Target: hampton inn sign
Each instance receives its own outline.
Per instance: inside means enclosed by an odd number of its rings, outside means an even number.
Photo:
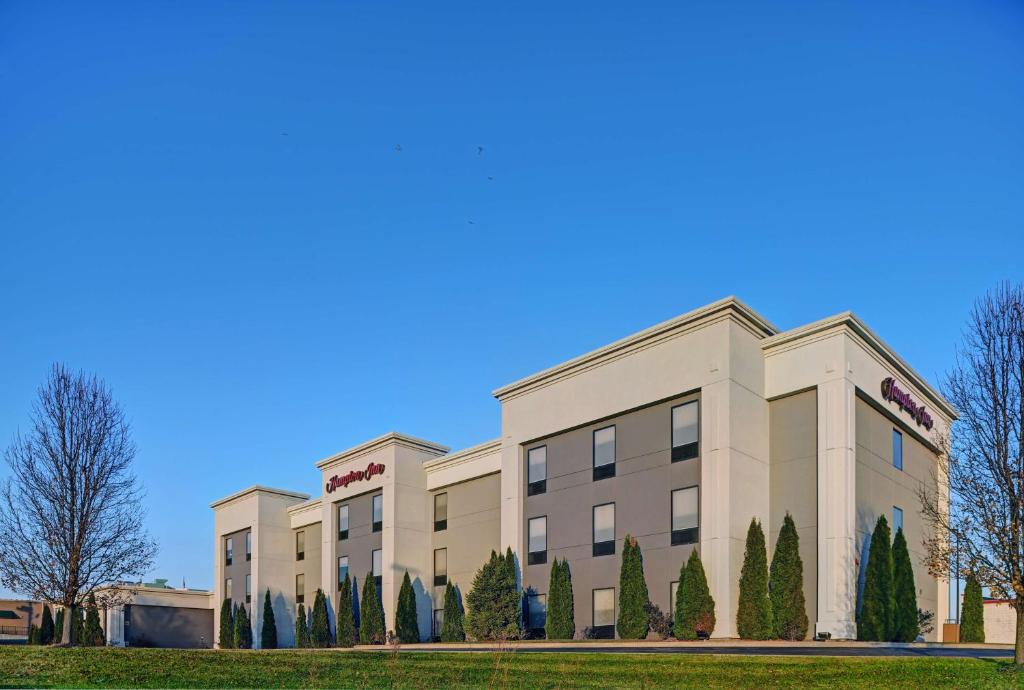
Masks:
[[[385,464],[370,462],[364,470],[357,470],[351,471],[343,475],[333,475],[325,485],[326,492],[330,493],[334,492],[337,488],[346,488],[351,482],[367,480],[375,476],[382,475],[385,469]]]
[[[894,378],[888,377],[881,382],[881,390],[882,396],[886,401],[898,403],[900,409],[910,413],[918,425],[928,430],[932,430],[933,422],[931,415],[926,411],[925,406],[917,403],[909,394],[898,387]]]

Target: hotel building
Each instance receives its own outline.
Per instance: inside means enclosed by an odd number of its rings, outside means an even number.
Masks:
[[[333,622],[340,582],[348,572],[361,588],[365,576],[375,577],[389,629],[393,629],[398,590],[406,570],[414,581],[422,639],[428,640],[440,619],[445,584],[452,581],[466,597],[476,571],[494,550],[513,549],[526,597],[526,628],[543,628],[550,564],[556,557],[570,561],[578,637],[586,627],[613,636],[623,538],[633,534],[641,545],[650,600],[669,613],[680,568],[694,548],[700,552],[716,604],[716,637],[735,637],[738,587],[747,527],[754,516],[764,525],[770,556],[786,512],[793,516],[799,533],[810,634],[826,632],[837,638],[855,638],[858,592],[871,530],[880,514],[904,529],[913,559],[919,607],[946,619],[946,583],[929,575],[923,563],[924,524],[918,512],[918,486],[933,485],[938,443],[956,414],[949,403],[861,321],[848,311],[783,333],[739,300],[728,297],[497,389],[494,394],[501,404],[500,437],[456,453],[437,443],[392,432],[316,462],[323,489],[319,497],[256,485],[214,502],[215,617],[224,598],[247,602],[256,631],[260,630],[264,592],[270,591],[282,647],[292,643],[297,603],[311,604],[318,587],[326,593]]]

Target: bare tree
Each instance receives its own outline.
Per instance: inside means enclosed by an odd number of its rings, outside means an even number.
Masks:
[[[118,583],[140,579],[152,565],[157,546],[143,528],[142,491],[130,469],[136,452],[124,414],[104,383],[93,376],[71,372],[56,363],[46,383],[40,387],[31,415],[30,431],[17,434],[4,455],[12,473],[0,490],[0,582],[18,592],[62,606],[68,611],[62,642],[70,643],[71,620],[92,591],[110,606],[124,589]]]
[[[1024,664],[1024,450],[1021,443],[1024,424],[1024,285],[1002,284],[974,303],[955,365],[945,380],[945,394],[960,414],[948,438],[937,439],[941,446],[936,490],[920,489],[923,516],[934,529],[933,536],[925,542],[930,573],[937,576],[961,577],[972,573],[997,596],[1011,599],[1017,615],[1015,664]],[[958,544],[960,571],[952,562],[953,542]]]

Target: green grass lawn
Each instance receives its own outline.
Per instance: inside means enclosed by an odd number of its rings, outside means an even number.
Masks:
[[[1005,661],[923,658],[760,657],[748,656],[506,653],[343,652],[324,650],[237,651],[88,648],[67,649],[0,646],[0,687],[169,688],[646,688],[658,687],[749,688],[967,688],[1018,687],[1018,676]]]

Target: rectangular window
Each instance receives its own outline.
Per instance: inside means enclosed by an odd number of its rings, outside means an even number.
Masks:
[[[373,497],[372,502],[372,517],[373,521],[372,532],[379,532],[382,530],[383,512],[383,495],[381,494]]]
[[[376,549],[372,551],[372,574],[375,580],[376,588],[378,597],[381,598],[382,596],[381,586],[382,582],[382,549]]]
[[[614,425],[593,431],[593,481],[615,476],[616,432]]]
[[[246,574],[245,579],[245,603],[251,603],[251,574]]]
[[[595,637],[600,638],[613,638],[615,626],[615,589],[611,588],[593,589],[592,614],[592,621]]]
[[[547,539],[546,520],[546,516],[529,519],[528,525],[528,565],[542,564],[546,562]]]
[[[447,510],[448,504],[447,493],[434,495],[434,532],[443,531],[447,529]]]
[[[447,552],[445,548],[434,550],[434,586],[444,586],[448,583],[447,572]]]
[[[532,594],[527,596],[527,628],[533,631],[538,631],[542,635],[546,624],[546,594]]]
[[[530,496],[546,493],[546,446],[529,449],[527,456],[528,473],[528,480],[527,495]]]
[[[345,579],[349,572],[349,560],[348,556],[342,556],[338,558],[338,583],[339,589],[343,584]]]
[[[338,507],[338,540],[344,540],[348,538],[349,534],[349,505],[343,505]]]
[[[233,595],[232,578],[225,578],[225,599],[233,599]]]
[[[609,503],[593,507],[592,515],[592,536],[593,540],[592,553],[594,557],[615,554],[615,503]]]
[[[694,458],[699,455],[699,401],[693,401],[672,408],[671,414],[672,428],[672,453],[671,458],[672,462]]]
[[[903,438],[902,433],[893,428],[892,437],[892,449],[893,465],[896,469],[903,470]]]
[[[295,581],[296,603],[304,603],[304,574],[298,574]]]
[[[433,609],[432,626],[432,637],[436,640],[440,639],[443,622],[443,609]]]
[[[247,532],[245,536],[246,536],[246,561],[251,561],[252,548],[251,545],[251,532]]]
[[[304,561],[305,539],[305,531],[298,531],[296,534],[296,561]]]
[[[893,508],[893,534],[898,530],[903,528],[904,521],[904,517],[903,510],[895,505]]]
[[[225,565],[228,566],[232,565],[233,561],[233,538],[227,537],[225,544]]]
[[[699,488],[695,486],[673,491],[671,496],[672,517],[671,524],[672,532],[671,541],[672,545],[691,544],[696,543],[699,538]]]
[[[669,618],[673,620],[674,614],[674,608],[676,600],[678,589],[679,581],[672,581],[670,584],[669,614]]]

